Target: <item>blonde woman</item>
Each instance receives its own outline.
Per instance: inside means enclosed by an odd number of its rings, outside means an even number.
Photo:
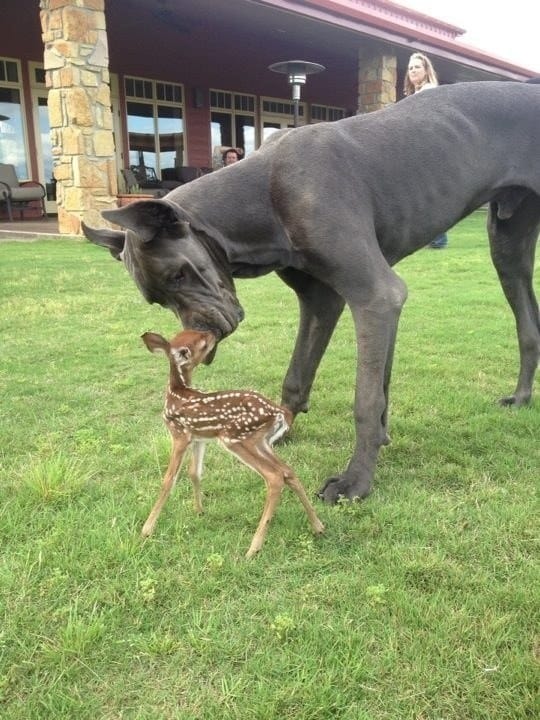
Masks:
[[[433,88],[439,86],[437,75],[429,58],[421,53],[414,53],[410,56],[404,83],[404,95],[411,95],[427,89]],[[447,247],[448,243],[448,238],[445,232],[429,243],[429,247],[435,249],[442,249]]]
[[[404,95],[410,95],[425,89],[433,88],[439,86],[437,75],[429,58],[421,53],[413,53],[410,57],[404,82]]]

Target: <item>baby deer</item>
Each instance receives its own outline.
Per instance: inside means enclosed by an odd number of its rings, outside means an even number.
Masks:
[[[169,342],[156,333],[144,333],[141,338],[152,353],[163,352],[170,360],[170,375],[163,416],[172,438],[172,449],[169,464],[163,480],[160,495],[142,529],[142,535],[146,537],[152,534],[159,515],[173,487],[186,450],[192,444],[193,455],[189,471],[194,491],[195,511],[202,512],[200,481],[202,473],[205,443],[212,439],[218,440],[222,446],[263,477],[268,488],[262,516],[246,556],[250,558],[261,549],[269,525],[285,484],[295,492],[304,507],[314,533],[321,534],[324,528],[309,500],[303,487],[291,468],[274,454],[271,445],[288,430],[291,420],[290,411],[251,391],[226,391],[205,393],[190,387],[192,370],[211,353],[215,345],[215,337],[209,332],[185,331],[178,334]]]

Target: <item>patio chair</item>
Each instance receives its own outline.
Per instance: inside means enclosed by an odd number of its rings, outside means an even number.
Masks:
[[[126,191],[131,194],[135,194],[138,192],[145,195],[153,195],[156,197],[163,197],[167,191],[161,187],[161,183],[157,182],[157,185],[148,186],[140,184],[138,177],[134,170],[131,168],[123,168],[121,171],[126,187]]]
[[[149,189],[161,189],[162,187],[161,182],[158,177],[154,168],[142,165],[133,165],[129,168],[135,175],[139,187],[146,190]]]
[[[42,217],[47,215],[45,204],[46,191],[44,186],[40,183],[34,180],[19,182],[17,177],[14,165],[8,164],[0,164],[0,202],[6,203],[9,220],[13,222],[13,206],[18,205],[20,210],[20,217],[23,218],[23,210],[31,201],[41,201]]]

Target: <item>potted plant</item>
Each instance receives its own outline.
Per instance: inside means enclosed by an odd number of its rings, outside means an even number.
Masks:
[[[130,188],[127,193],[118,193],[117,196],[118,206],[122,207],[136,201],[155,198],[155,194],[149,192],[142,189],[137,185]]]

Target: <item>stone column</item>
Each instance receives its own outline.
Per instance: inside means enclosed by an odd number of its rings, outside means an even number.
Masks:
[[[396,102],[397,64],[396,56],[385,54],[374,54],[367,57],[360,55],[359,60],[358,85],[358,114],[380,109]]]
[[[61,233],[79,234],[81,219],[93,226],[103,225],[99,210],[116,206],[117,180],[109,81],[108,51],[103,0],[41,0],[40,9],[48,99],[48,105],[55,180],[56,178],[59,229]]]

